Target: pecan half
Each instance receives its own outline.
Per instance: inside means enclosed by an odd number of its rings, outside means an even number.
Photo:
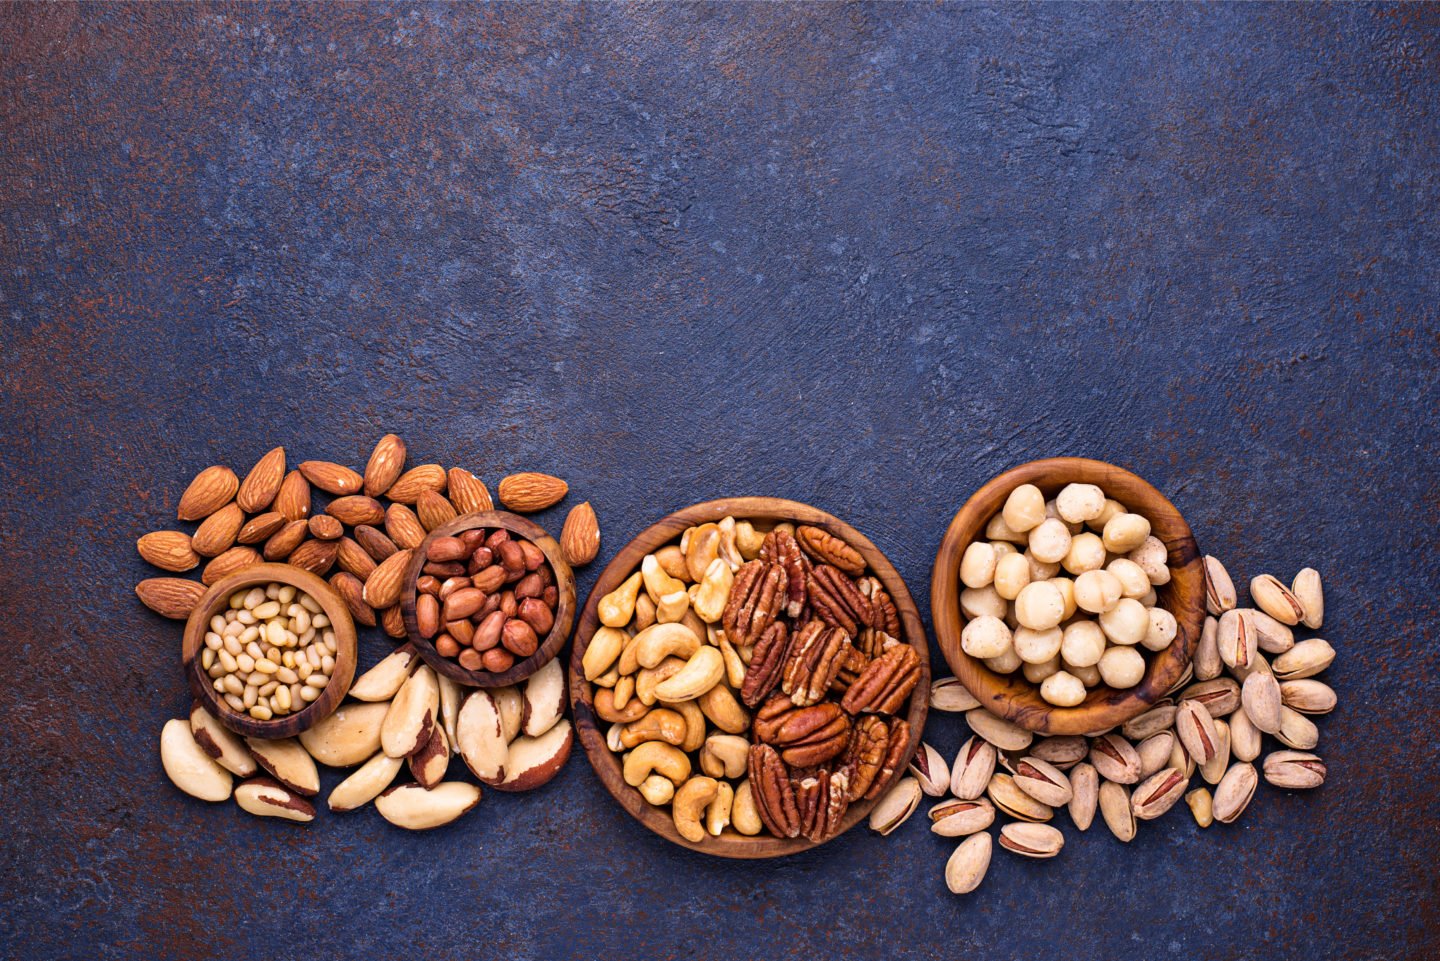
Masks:
[[[864,797],[882,770],[888,753],[889,737],[889,728],[879,716],[865,714],[853,726],[842,769],[848,773],[848,799],[852,802]]]
[[[865,795],[867,799],[876,797],[887,790],[898,774],[905,769],[910,736],[910,727],[907,721],[901,718],[891,718],[888,727],[888,738],[885,757],[878,772]]]
[[[792,618],[799,617],[806,603],[806,575],[809,569],[809,565],[794,537],[784,530],[776,530],[769,533],[762,542],[758,556],[760,560],[782,566],[788,578],[786,612]]]
[[[828,839],[838,832],[849,804],[848,797],[848,777],[844,771],[834,772],[822,770],[801,780],[796,786],[796,798],[801,814],[801,834],[813,843],[819,843]]]
[[[830,690],[842,696],[870,663],[872,658],[853,644],[845,653],[844,659],[831,682]]]
[[[886,649],[882,655],[871,662],[847,691],[842,701],[843,708],[851,714],[870,713],[893,714],[900,708],[918,683],[922,669],[917,651],[909,645],[897,643]]]
[[[739,648],[753,645],[778,616],[786,596],[787,574],[781,565],[755,560],[744,565],[737,574],[722,615],[722,625],[730,642]]]
[[[790,649],[790,634],[783,622],[775,622],[769,626],[755,643],[745,675],[741,693],[742,699],[746,706],[753,708],[763,701],[780,682],[785,669],[787,655]]]
[[[757,739],[778,749],[783,762],[794,768],[812,767],[825,763],[845,751],[850,739],[850,719],[836,703],[830,702],[807,706],[797,706],[785,695],[775,695],[761,707],[754,718],[752,729]]]
[[[819,563],[828,564],[837,568],[853,577],[858,577],[864,572],[866,565],[861,554],[841,539],[820,528],[806,525],[798,527],[795,533],[795,538],[804,552]]]
[[[872,607],[853,581],[837,568],[826,564],[819,564],[812,569],[808,581],[808,595],[817,616],[826,623],[844,630],[851,637],[857,636],[861,626],[869,626],[873,615]]]
[[[781,688],[798,707],[817,703],[824,697],[837,673],[846,660],[846,652],[851,649],[849,638],[842,629],[827,626],[819,621],[810,621],[794,635],[784,667]]]
[[[758,744],[749,748],[748,771],[759,815],[768,830],[776,837],[791,838],[800,835],[801,819],[793,785],[783,762],[776,751],[768,745]]]
[[[892,597],[876,577],[863,577],[856,582],[859,590],[871,603],[872,610],[871,627],[892,637],[898,637],[901,631],[898,610]]]

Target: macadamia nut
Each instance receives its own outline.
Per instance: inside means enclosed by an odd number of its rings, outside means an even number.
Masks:
[[[994,587],[1000,597],[1006,600],[1014,600],[1031,580],[1029,564],[1025,556],[1020,554],[1010,554],[1000,559],[996,564],[994,576]]]
[[[1149,537],[1151,530],[1150,522],[1142,516],[1130,513],[1123,513],[1115,516],[1105,525],[1102,539],[1107,551],[1118,554],[1124,554],[1137,548]]]
[[[993,582],[997,563],[996,551],[990,544],[977,541],[970,544],[963,554],[960,566],[960,579],[967,588],[983,588]]]
[[[1138,644],[1149,631],[1150,623],[1148,611],[1139,601],[1131,598],[1122,598],[1113,609],[1100,615],[1099,620],[1101,628],[1109,639],[1117,645],[1132,646]]]
[[[1098,663],[1106,648],[1106,639],[1102,630],[1094,620],[1074,621],[1063,629],[1061,652],[1068,670],[1078,667],[1091,667]]]
[[[962,649],[972,657],[986,659],[1000,656],[1012,648],[1012,633],[1003,621],[992,615],[982,615],[971,620],[962,631],[961,641]]]
[[[1013,632],[1012,639],[1015,651],[1022,661],[1033,664],[1046,662],[1056,657],[1060,651],[1062,640],[1062,630],[1058,627],[1053,627],[1047,630],[1039,631],[1022,626]]]
[[[1044,563],[1058,563],[1065,557],[1069,550],[1071,539],[1071,532],[1063,521],[1052,518],[1044,521],[1030,532],[1028,549],[1035,559]],[[1148,524],[1145,531],[1148,535]]]
[[[1085,685],[1080,679],[1064,671],[1059,671],[1044,679],[1041,685],[1041,695],[1044,700],[1053,705],[1065,707],[1072,707],[1082,703],[1086,694]]]
[[[1119,689],[1125,689],[1135,686],[1142,679],[1145,669],[1145,662],[1139,652],[1132,647],[1117,646],[1109,648],[1101,658],[1097,666],[1102,680],[1108,686]]]
[[[1110,611],[1117,605],[1122,596],[1122,586],[1120,581],[1115,575],[1104,570],[1090,570],[1079,575],[1074,582],[1075,601],[1078,608],[1091,613],[1100,614]]]
[[[1045,502],[1042,494],[1036,486],[1029,484],[1023,484],[1014,489],[1008,497],[1001,513],[1004,523],[1013,531],[1020,533],[1027,532],[1040,524],[1045,518]]]
[[[1065,604],[1058,588],[1048,581],[1029,583],[1015,599],[1014,613],[1019,624],[1034,630],[1047,630],[1058,625],[1063,617]]]

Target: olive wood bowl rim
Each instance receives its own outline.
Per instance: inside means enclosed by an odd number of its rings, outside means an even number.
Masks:
[[[247,567],[223,578],[208,589],[187,618],[182,641],[182,665],[191,694],[225,727],[238,735],[267,739],[291,737],[311,728],[336,710],[348,692],[357,670],[358,648],[356,629],[348,605],[320,576],[289,564],[268,562]],[[300,711],[266,721],[235,713],[220,697],[201,667],[199,654],[212,617],[226,609],[229,597],[241,589],[270,583],[277,582],[295,587],[315,599],[329,619],[336,635],[337,647],[335,666],[330,679],[316,700]]]
[[[489,510],[462,515],[433,529],[415,550],[405,572],[401,605],[407,638],[427,664],[438,673],[465,687],[493,688],[511,685],[526,680],[556,656],[567,640],[575,618],[576,592],[574,575],[558,543],[534,521],[507,511]],[[517,661],[505,672],[469,671],[456,662],[439,654],[432,641],[420,635],[416,614],[417,584],[430,544],[439,537],[456,535],[475,528],[502,528],[519,535],[539,548],[552,568],[559,596],[552,628],[531,656]]]
[[[820,846],[804,838],[777,838],[764,833],[749,838],[727,828],[719,837],[708,836],[699,844],[680,837],[668,807],[654,807],[624,780],[620,756],[609,750],[601,726],[609,727],[594,714],[591,686],[584,678],[582,657],[599,624],[597,603],[638,569],[644,556],[678,539],[686,528],[732,516],[739,520],[786,521],[820,527],[841,538],[864,556],[868,567],[894,599],[906,641],[920,654],[922,675],[910,697],[906,719],[911,730],[903,761],[892,778],[891,786],[900,779],[921,742],[928,709],[930,673],[928,644],[919,611],[898,571],[879,548],[855,528],[831,514],[804,503],[779,498],[750,496],[723,498],[694,504],[669,514],[639,532],[611,559],[591,590],[581,614],[572,651],[568,680],[575,728],[588,759],[607,790],[631,816],[660,837],[702,854],[739,859],[765,859],[790,855]],[[873,799],[858,801],[848,809],[839,832],[819,844],[829,843],[865,819],[884,792]]]
[[[1060,457],[1026,462],[995,476],[973,494],[951,520],[936,555],[931,582],[932,617],[941,653],[959,681],[992,713],[1026,729],[1046,735],[1090,734],[1116,727],[1144,712],[1165,696],[1184,675],[1198,643],[1205,615],[1203,562],[1191,530],[1178,509],[1158,489],[1133,472],[1113,464],[1088,458]],[[1050,705],[1039,696],[1039,685],[1029,683],[1020,672],[1000,676],[963,651],[960,641],[964,620],[959,605],[959,563],[965,547],[982,534],[987,521],[1000,510],[1011,490],[1027,482],[1036,485],[1049,500],[1068,483],[1095,483],[1111,498],[1150,521],[1153,534],[1166,545],[1172,581],[1156,589],[1157,603],[1175,615],[1178,635],[1169,647],[1148,658],[1145,676],[1133,689],[1117,690],[1102,685],[1090,689],[1083,704],[1069,708]]]

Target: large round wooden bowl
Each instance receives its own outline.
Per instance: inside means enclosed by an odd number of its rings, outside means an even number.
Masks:
[[[932,614],[941,652],[957,677],[988,710],[1027,729],[1048,735],[1085,734],[1115,727],[1145,711],[1168,692],[1185,673],[1201,633],[1205,612],[1203,561],[1188,525],[1174,505],[1149,483],[1133,473],[1111,464],[1085,458],[1054,458],[1025,463],[992,479],[975,493],[953,518],[937,553],[931,581]],[[1038,685],[1028,682],[1021,673],[1000,676],[961,649],[961,634],[965,621],[960,609],[959,565],[965,548],[974,540],[983,537],[984,528],[1016,487],[1028,483],[1037,486],[1049,500],[1068,483],[1090,483],[1101,487],[1108,496],[1151,522],[1152,534],[1166,545],[1173,579],[1157,590],[1158,603],[1176,617],[1177,636],[1169,648],[1150,656],[1140,684],[1124,691],[1101,686],[1091,689],[1081,705],[1067,708],[1052,706],[1041,698]]]
[[[576,593],[573,572],[564,558],[558,543],[536,524],[518,515],[503,511],[494,510],[463,515],[432,530],[414,554],[406,571],[402,599],[402,612],[408,639],[416,648],[423,660],[439,673],[464,686],[475,687],[502,687],[525,680],[554,658],[568,638],[575,617]],[[475,528],[502,528],[534,544],[542,552],[553,571],[559,596],[552,629],[530,657],[518,660],[505,672],[470,671],[456,661],[438,654],[431,639],[421,637],[416,616],[417,582],[423,568],[431,542],[439,537],[456,535]]]
[[[741,859],[776,858],[817,846],[804,838],[783,839],[764,834],[748,838],[727,827],[719,837],[707,836],[702,843],[689,842],[676,831],[669,807],[654,807],[623,779],[621,755],[611,752],[605,742],[606,723],[594,713],[591,684],[584,679],[582,657],[599,625],[598,602],[638,569],[644,556],[678,539],[687,528],[731,516],[739,520],[774,522],[788,521],[822,528],[837,536],[861,553],[870,569],[892,596],[901,620],[904,639],[918,651],[923,672],[911,697],[907,717],[911,733],[904,758],[907,764],[920,743],[927,714],[930,675],[927,642],[918,611],[902,579],[879,549],[851,526],[825,512],[802,503],[769,497],[738,497],[700,503],[675,512],[640,533],[620,551],[601,574],[582,611],[570,664],[569,689],[576,728],[589,761],[612,796],[638,821],[667,840],[705,854]],[[876,800],[860,800],[849,808],[837,836],[865,819]]]
[[[343,599],[320,577],[288,564],[264,563],[246,568],[224,578],[208,589],[187,620],[182,641],[182,660],[185,676],[194,696],[227,728],[240,735],[266,739],[290,737],[308,729],[332,713],[339,705],[351,686],[357,664],[357,637],[351,614]],[[266,585],[272,582],[290,585],[314,598],[332,623],[338,647],[332,677],[317,699],[300,711],[264,721],[236,713],[220,697],[200,663],[200,655],[211,618],[227,610],[229,597],[239,591]]]

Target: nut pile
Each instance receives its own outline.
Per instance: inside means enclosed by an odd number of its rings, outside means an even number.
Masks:
[[[237,737],[196,703],[187,719],[170,720],[162,730],[160,751],[166,775],[185,793],[213,803],[231,798],[248,813],[303,822],[313,821],[320,782],[317,765],[354,769],[327,797],[333,812],[352,811],[373,801],[382,818],[400,827],[420,831],[450,823],[477,805],[482,789],[466,781],[445,779],[457,752],[478,780],[501,791],[522,791],[541,786],[555,776],[568,758],[574,738],[571,724],[564,719],[565,687],[562,665],[554,660],[519,686],[467,692],[422,663],[411,644],[399,647],[356,681],[341,708],[295,738],[269,740]],[[414,780],[392,784],[405,767]],[[233,777],[246,779],[234,786]]]
[[[201,666],[225,705],[231,710],[263,721],[298,711],[318,698],[333,674],[338,645],[328,618],[315,598],[291,586],[273,582],[231,595],[225,612],[212,616],[201,653]]]
[[[454,536],[438,537],[430,542],[417,584],[416,617],[420,636],[433,640],[436,651],[470,671],[504,672],[517,660],[532,656],[553,627],[559,596],[553,569],[538,546],[503,529],[474,528]]]
[[[495,508],[487,486],[467,470],[426,463],[406,469],[407,447],[397,435],[387,434],[376,444],[363,473],[328,461],[305,461],[288,471],[284,447],[276,447],[260,459],[242,480],[227,466],[215,465],[200,472],[185,490],[176,509],[179,521],[200,522],[192,535],[179,530],[157,530],[138,539],[137,551],[149,564],[180,575],[204,564],[199,583],[179,576],[143,579],[135,589],[140,600],[162,616],[185,620],[209,586],[226,576],[261,562],[284,562],[327,578],[361,626],[381,626],[393,639],[406,637],[400,602],[406,565],[429,531],[461,514]],[[528,472],[509,475],[499,482],[501,505],[520,514],[544,510],[560,502],[569,493],[565,480],[545,474]],[[570,510],[560,541],[568,562],[577,567],[594,559],[599,547],[599,527],[588,501]],[[330,499],[317,511],[320,495]]]
[[[767,532],[750,521],[729,517],[687,529],[678,541],[644,557],[640,569],[598,603],[601,625],[581,657],[597,716],[611,725],[605,740],[612,751],[623,754],[623,778],[654,806],[669,805],[677,833],[694,844],[726,831],[822,841],[837,833],[850,803],[880,795],[897,775],[909,743],[909,726],[901,715],[923,672],[918,652],[903,641],[896,605],[855,548],[820,528],[779,523]]]
[[[960,639],[963,650],[1000,675],[1020,670],[1049,704],[1066,707],[1080,705],[1089,689],[1101,684],[1117,689],[1131,688],[1142,680],[1147,663],[1138,648],[1156,652],[1166,649],[1178,633],[1175,617],[1158,603],[1156,589],[1171,581],[1165,545],[1152,535],[1149,521],[1108,497],[1098,485],[1071,483],[1048,503],[1035,485],[1023,484],[1011,491],[1001,512],[987,522],[985,538],[966,545],[960,565],[962,613],[967,620]]]
[[[1294,627],[1320,628],[1325,604],[1320,575],[1307,567],[1289,585],[1264,574],[1249,583],[1254,608],[1239,608],[1232,580],[1218,559],[1205,557],[1209,618],[1191,669],[1166,698],[1120,727],[1086,736],[1038,737],[987,712],[954,677],[934,682],[930,705],[941,712],[963,712],[973,734],[950,766],[934,748],[922,743],[906,777],[873,808],[870,825],[888,834],[913,813],[923,795],[954,795],[930,808],[931,831],[943,837],[966,837],[946,863],[945,878],[952,893],[968,893],[981,883],[991,860],[992,840],[987,831],[1000,813],[1014,820],[999,829],[998,846],[1027,858],[1053,858],[1064,846],[1064,834],[1049,824],[1057,807],[1065,806],[1076,829],[1087,831],[1097,811],[1111,833],[1124,843],[1136,837],[1138,823],[1165,815],[1183,797],[1199,827],[1237,821],[1252,799],[1260,777],[1286,791],[1316,788],[1326,781],[1327,765],[1313,751],[1320,737],[1311,716],[1329,713],[1336,705],[1336,693],[1316,677],[1334,661],[1334,648],[1320,637],[1296,641]],[[1256,768],[1267,733],[1279,744]],[[1189,788],[1197,771],[1204,784]]]

